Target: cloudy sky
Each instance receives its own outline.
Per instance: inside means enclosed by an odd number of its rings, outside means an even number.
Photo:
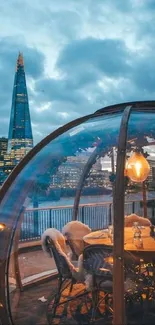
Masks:
[[[69,121],[83,115],[88,114],[107,105],[132,100],[155,99],[155,0],[21,0],[0,0],[0,130],[0,136],[7,136],[8,130],[10,111],[16,59],[19,51],[23,52],[24,56],[31,117],[35,144],[55,129]]]

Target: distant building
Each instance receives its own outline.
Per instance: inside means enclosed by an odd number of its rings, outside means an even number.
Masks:
[[[11,155],[11,153],[9,154],[7,154],[8,140],[7,138],[3,137],[1,138],[0,139],[0,185],[2,185],[5,180],[15,166],[14,160]]]
[[[8,144],[7,153],[12,155],[11,156],[14,160],[15,164],[17,164],[33,146],[33,141],[31,124],[28,99],[25,74],[23,56],[20,52],[17,61],[14,83],[12,99],[12,103],[10,120],[8,140]]]
[[[155,161],[150,159],[148,159],[148,160],[150,167],[150,172],[148,177],[148,181],[151,186],[155,187]]]
[[[7,153],[8,139],[4,137],[1,137],[0,140],[0,160],[3,159],[4,155]]]
[[[78,184],[79,178],[79,177],[82,173],[83,168],[83,164],[82,164],[78,162],[68,162],[66,163],[61,165],[58,169],[58,170],[57,174],[52,176],[50,188],[54,187],[59,188],[61,187],[66,188],[76,188]]]
[[[0,140],[0,184],[1,186],[4,181],[6,177],[4,170],[5,163],[4,158],[5,154],[6,156],[7,151],[8,139],[4,137],[1,137]]]
[[[51,177],[51,181],[50,188],[69,188],[76,189],[78,186],[79,181],[84,169],[90,155],[90,153],[87,157],[83,155],[77,156],[72,156],[68,157],[67,162],[66,162],[60,166],[59,167],[57,173]],[[100,159],[98,159],[91,169],[85,180],[84,187],[85,188],[103,188],[103,187],[107,188],[111,186],[109,179],[109,171],[105,170],[102,170],[102,167]]]

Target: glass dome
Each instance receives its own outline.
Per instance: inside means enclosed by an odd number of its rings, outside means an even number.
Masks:
[[[155,298],[154,291],[155,269],[155,200],[155,101],[127,103],[106,107],[88,116],[83,117],[60,128],[45,138],[30,151],[13,171],[0,190],[0,300],[0,319],[2,325],[11,324],[17,325],[24,324],[87,324],[91,323],[100,324],[153,324],[155,320]],[[137,169],[143,176],[142,182],[133,178],[133,174]],[[135,152],[139,152],[143,159],[137,162],[135,158]],[[127,172],[127,166],[131,165],[131,160],[133,153],[132,172]]]

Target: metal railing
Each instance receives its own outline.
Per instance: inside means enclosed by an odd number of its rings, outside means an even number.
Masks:
[[[60,206],[40,208],[29,209],[25,210],[24,219],[22,223],[21,230],[20,241],[26,241],[39,240],[43,232],[48,228],[55,228],[61,230],[65,224],[72,220],[73,210],[73,205],[66,206]],[[92,229],[102,229],[107,227],[112,222],[113,214],[113,207],[112,203],[108,202],[104,203],[80,204],[78,212],[78,220],[88,225]],[[143,212],[142,205],[140,201],[129,201],[125,203],[125,215],[128,215],[132,213],[135,213],[142,216]],[[154,217],[154,208],[148,208],[148,217],[150,218]]]

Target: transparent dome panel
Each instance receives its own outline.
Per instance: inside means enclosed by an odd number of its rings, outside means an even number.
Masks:
[[[92,257],[102,255],[102,259],[99,264],[98,270],[101,275],[110,275],[109,303],[111,306],[112,273],[113,217],[113,189],[115,178],[118,137],[122,114],[118,113],[92,118],[85,122],[68,130],[54,139],[41,149],[27,164],[16,178],[8,190],[2,202],[0,211],[1,221],[7,224],[9,237],[8,243],[10,248],[4,247],[8,252],[8,278],[9,288],[6,300],[9,303],[14,324],[20,324],[25,319],[26,324],[32,324],[32,320],[37,324],[51,323],[54,318],[53,313],[53,300],[58,289],[58,281],[56,276],[62,271],[63,262],[58,267],[58,259],[49,249],[48,241],[42,250],[42,235],[48,229],[55,228],[54,232],[50,230],[49,234],[58,240],[58,247],[62,249],[69,262],[65,269],[72,273],[77,264],[79,256],[83,253],[85,246],[94,245],[93,253],[89,249],[83,257],[89,262],[81,265],[90,273],[91,269]],[[76,251],[75,257],[66,235],[62,234],[65,225],[74,219],[81,222],[85,227],[84,232],[74,230],[76,240],[77,233],[81,232],[83,236],[80,240],[80,245]],[[82,290],[86,290],[91,284],[88,276],[86,282],[82,276],[77,287],[75,284],[74,297],[78,286]],[[78,324],[78,320],[74,318],[76,314],[75,301],[71,301],[70,306],[66,310],[72,310],[67,317],[74,319],[75,324]],[[65,318],[65,309],[60,306],[57,311],[59,319],[68,322]],[[92,293],[87,294],[87,306],[91,313],[92,306],[90,297]],[[105,244],[105,251],[96,249],[97,244]],[[76,304],[84,303],[85,297],[77,299]],[[105,289],[101,289],[100,298],[102,302]],[[85,305],[84,312],[88,318],[90,316]],[[101,303],[101,313],[104,313],[104,303]],[[80,312],[82,317],[82,308]]]

